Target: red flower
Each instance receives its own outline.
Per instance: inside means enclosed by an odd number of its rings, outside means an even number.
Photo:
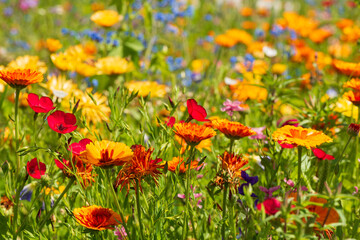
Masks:
[[[80,155],[81,153],[82,152],[86,150],[86,145],[92,142],[90,139],[85,138],[81,140],[77,143],[73,143],[69,145],[68,150],[72,152],[75,155]]]
[[[165,123],[167,126],[172,127],[174,126],[172,125],[174,125],[176,120],[175,119],[174,117],[169,117],[167,121]]]
[[[76,123],[76,118],[74,114],[69,113],[65,113],[61,111],[58,110],[53,113],[47,118],[48,124],[51,129],[57,132],[62,134],[69,133],[73,131],[77,128]]]
[[[318,148],[313,148],[312,151],[316,157],[320,160],[334,160],[335,158],[331,155],[326,154],[324,151]]]
[[[54,109],[52,100],[48,97],[41,97],[39,100],[39,96],[37,94],[31,93],[29,95],[28,93],[27,101],[30,107],[37,113],[46,113]]]
[[[70,161],[64,159],[61,161],[57,159],[54,159],[56,165],[59,169],[64,170],[65,166],[68,168],[70,168],[71,167],[70,162]]]
[[[187,106],[189,115],[190,115],[187,121],[188,122],[194,119],[198,121],[209,121],[211,120],[205,119],[207,115],[206,111],[202,106],[197,104],[196,100],[192,99],[188,99],[190,100],[187,100]]]
[[[37,158],[35,158],[30,161],[27,162],[27,171],[30,176],[36,179],[40,179],[42,175],[44,175],[46,171],[46,165],[43,163],[37,160]]]
[[[261,210],[263,206],[265,210],[265,213],[269,215],[273,215],[277,213],[279,211],[281,204],[281,202],[275,198],[269,198],[264,201],[264,202],[257,205],[257,209],[260,210]]]
[[[282,141],[278,141],[278,142],[282,148],[291,149],[297,147],[295,145],[286,143],[282,143]]]

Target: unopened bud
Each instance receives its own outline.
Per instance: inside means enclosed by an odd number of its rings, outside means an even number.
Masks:
[[[347,133],[351,136],[357,137],[359,133],[360,129],[360,124],[351,123],[348,128],[347,131]]]

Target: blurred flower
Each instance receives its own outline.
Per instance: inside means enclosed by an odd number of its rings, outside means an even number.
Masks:
[[[132,160],[133,154],[132,150],[128,146],[123,143],[110,141],[106,140],[101,140],[103,141],[98,141],[92,142],[86,145],[86,151],[82,152],[80,156],[81,161],[101,167],[122,166],[127,162]]]
[[[335,159],[334,156],[326,154],[324,151],[318,148],[312,148],[312,151],[316,157],[320,160],[333,160]]]
[[[260,186],[259,187],[259,188],[261,191],[265,193],[265,199],[273,198],[272,197],[272,193],[280,189],[280,186],[278,186],[272,187],[268,189],[264,187]]]
[[[56,132],[63,134],[69,133],[73,131],[77,128],[76,123],[76,118],[74,114],[70,113],[65,113],[61,111],[57,110],[50,115],[48,116],[47,121],[50,128]]]
[[[42,73],[43,74],[45,74],[47,70],[46,62],[40,61],[38,56],[34,56],[24,55],[25,56],[20,56],[10,62],[7,66],[8,68],[15,69],[32,69]]]
[[[86,145],[92,142],[90,139],[86,138],[85,138],[81,140],[77,143],[76,142],[69,145],[68,150],[72,152],[72,154],[76,155],[80,155],[83,151],[86,151]]]
[[[267,136],[263,134],[263,132],[266,128],[266,126],[262,126],[264,127],[254,128],[250,128],[257,133],[255,134],[257,135],[253,135],[248,138],[250,139],[254,139],[263,140],[267,138]]]
[[[43,79],[43,75],[42,73],[35,70],[29,69],[12,69],[8,70],[4,70],[0,71],[0,78],[13,88],[24,88],[29,85],[32,84],[41,82]]]
[[[103,74],[107,75],[116,74],[121,74],[125,73],[130,72],[134,69],[133,63],[123,58],[117,57],[109,56],[107,57],[102,58],[98,59],[95,63],[95,66],[98,71],[97,75],[98,73],[99,75]]]
[[[100,26],[106,27],[110,27],[114,25],[123,19],[123,16],[119,15],[118,12],[117,12],[113,10],[102,10],[100,11],[94,12],[90,18],[93,22]]]
[[[47,49],[51,52],[55,52],[61,48],[62,48],[62,45],[60,41],[56,39],[51,38],[47,38],[49,39],[46,39],[46,45]]]
[[[246,45],[250,44],[253,40],[253,38],[250,34],[243,30],[237,29],[230,29],[226,31],[225,35],[235,40],[237,44],[238,43],[241,43]]]
[[[223,133],[227,138],[236,140],[245,137],[251,136],[256,134],[257,133],[250,128],[241,124],[242,123],[237,122],[233,122],[226,119],[220,119],[218,120],[213,120],[211,123],[213,127]]]
[[[20,0],[19,3],[19,7],[22,11],[26,11],[32,8],[33,8],[37,7],[38,3],[38,0]]]
[[[257,80],[253,80],[247,81],[249,80],[245,80],[241,81],[238,81],[237,84],[231,85],[230,84],[230,89],[232,94],[232,98],[241,101],[245,101],[249,99],[253,100],[262,101],[266,99],[268,94],[267,89],[261,86],[264,84]]]
[[[215,41],[216,44],[220,46],[230,48],[234,46],[235,44],[236,46],[237,41],[233,38],[225,34],[221,34],[221,35],[216,36]]]
[[[208,116],[207,115],[206,111],[202,106],[197,104],[196,100],[192,99],[188,99],[187,102],[187,107],[189,115],[189,117],[187,120],[187,122],[189,122],[193,119],[203,122],[206,121],[211,121],[207,119],[204,119]]]
[[[266,214],[271,215],[275,215],[279,210],[281,206],[281,202],[275,198],[268,198],[262,203],[257,204],[257,209],[260,210],[264,209]]]
[[[207,59],[196,59],[191,62],[191,67],[192,71],[196,73],[200,73],[204,71],[205,69],[209,67],[210,61]]]
[[[344,98],[351,102],[356,106],[360,106],[360,91],[349,91],[345,93],[344,92],[343,98]]]
[[[249,109],[249,106],[243,102],[237,101],[238,100],[232,101],[228,99],[223,103],[224,107],[220,109],[222,112],[226,111],[229,116],[233,116],[233,112],[235,111],[239,111],[241,112],[245,111]]]
[[[198,161],[192,159],[190,163],[186,165],[186,169],[185,166],[185,161],[183,158],[177,157],[172,157],[174,158],[170,161],[167,161],[168,166],[168,170],[175,173],[176,173],[178,168],[179,173],[185,173],[188,169],[190,166],[190,169],[196,169],[199,165],[198,166]],[[181,164],[181,165],[178,164],[182,163]]]
[[[37,183],[38,182],[32,182],[29,184],[25,185],[23,189],[21,190],[20,195],[20,200],[26,200],[30,202],[31,200],[32,195],[34,190],[36,189]]]
[[[193,196],[195,200],[198,198],[201,198],[203,194],[201,193],[195,193],[195,191],[196,187],[191,186],[192,194],[191,193],[189,198],[191,201],[191,196]],[[177,194],[177,197],[182,199],[186,199],[186,195],[184,194]],[[197,207],[201,209],[202,207],[203,209],[203,206],[199,204],[203,201],[200,199],[197,202]]]
[[[56,76],[54,75],[50,76],[50,74],[47,78],[47,82],[39,84],[43,87],[49,90],[52,94],[58,98],[62,99],[63,98],[70,97],[70,96],[76,88],[77,90],[77,84],[73,83],[71,80],[67,80],[65,76],[63,75]]]
[[[208,127],[194,123],[187,123],[181,122],[183,123],[175,123],[174,125],[175,131],[174,129],[175,134],[185,140],[185,142],[191,146],[195,146],[201,142],[203,140],[208,139],[215,136],[216,132],[212,129]]]
[[[332,34],[329,30],[325,29],[317,29],[313,31],[312,31],[309,36],[310,40],[316,43],[320,43],[324,41],[326,39],[332,35]]]
[[[27,97],[27,101],[32,110],[36,112],[37,113],[46,113],[54,109],[56,109],[55,108],[51,99],[48,97],[42,96],[39,100],[39,96],[38,95],[33,93],[29,93]]]
[[[303,146],[309,149],[313,148],[326,142],[332,142],[332,139],[324,134],[323,132],[311,129],[287,125],[273,132],[272,137],[274,141],[282,141],[282,143],[293,144],[297,146]]]
[[[30,161],[27,162],[27,171],[30,176],[36,179],[41,179],[41,176],[45,174],[46,170],[46,165],[43,163],[37,160],[37,158],[35,158]]]
[[[340,60],[334,59],[332,62],[333,67],[339,72],[345,75],[355,77],[359,77],[360,75],[360,63],[345,62]]]
[[[6,195],[2,195],[1,198],[0,203],[0,207],[2,208],[2,212],[6,215],[4,216],[9,216],[13,215],[13,208],[14,204]]]
[[[94,205],[80,208],[76,208],[73,210],[73,214],[77,222],[81,225],[89,229],[97,230],[99,231],[107,229],[114,229],[113,225],[118,225],[122,222],[121,219],[120,215],[116,213],[111,209],[101,207],[99,206]]]
[[[272,71],[272,73],[276,74],[281,75],[286,71],[287,67],[285,64],[283,64],[277,63],[273,65],[271,69]]]
[[[169,127],[173,127],[174,123],[175,125],[176,119],[173,117],[169,117],[167,121],[164,123]]]
[[[359,134],[360,128],[360,124],[351,123],[348,127],[347,132],[350,136],[352,136],[357,137]]]
[[[252,15],[253,13],[253,9],[249,7],[244,7],[240,9],[240,14],[244,17],[248,17]]]
[[[262,49],[265,55],[266,56],[270,58],[272,58],[276,56],[277,54],[277,50],[273,48],[266,46],[264,46],[263,49]]]
[[[118,237],[118,240],[126,240],[127,234],[125,230],[124,226],[121,226],[119,229],[116,225],[115,228],[114,235]]]
[[[295,186],[294,182],[290,179],[288,179],[284,178],[284,182],[291,187],[294,187]]]
[[[166,95],[168,88],[166,85],[160,84],[154,81],[132,81],[125,83],[125,85],[129,90],[131,92],[138,92],[138,96],[145,97],[149,95],[149,93],[151,97],[155,97],[162,98]]]

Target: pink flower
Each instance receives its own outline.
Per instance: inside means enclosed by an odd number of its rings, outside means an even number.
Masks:
[[[279,188],[280,190],[280,186],[272,187],[268,189],[264,187],[260,186],[259,185],[259,189],[266,194],[266,199],[271,198],[272,198],[272,193],[278,190]]]
[[[28,93],[27,101],[31,109],[35,111],[37,113],[46,113],[54,109],[56,109],[54,108],[52,100],[48,97],[44,97],[44,96],[39,99],[39,97],[37,94],[31,93],[29,95]]]
[[[220,111],[224,112],[226,111],[229,116],[233,116],[233,112],[235,111],[239,111],[242,112],[247,110],[247,108],[241,107],[241,103],[242,104],[244,103],[236,100],[234,101],[232,101],[228,99],[223,103],[224,107],[220,109],[222,110]]]
[[[266,128],[264,125],[263,127],[255,128],[250,128],[256,132],[256,135],[253,135],[249,137],[251,139],[255,139],[262,140],[267,138],[267,136],[263,134],[263,132]]]
[[[287,180],[285,177],[284,179],[284,182],[291,187],[294,187],[295,183],[294,185],[294,182],[290,179]]]
[[[265,209],[265,213],[269,215],[275,215],[279,210],[281,206],[281,202],[275,198],[268,198],[262,203],[257,204],[257,209],[260,210],[263,208]]]
[[[115,228],[114,235],[118,237],[118,240],[125,240],[127,235],[127,234],[124,227],[122,225],[119,229],[116,225]]]
[[[57,132],[62,134],[69,133],[73,131],[77,128],[76,123],[76,118],[74,114],[69,113],[65,113],[61,111],[58,110],[53,113],[47,118],[48,124],[51,129]]]
[[[44,175],[46,171],[46,165],[43,163],[37,160],[37,158],[35,158],[30,161],[27,162],[27,171],[30,176],[36,179],[40,179],[42,175]]]
[[[172,127],[174,126],[172,125],[174,125],[176,120],[175,119],[174,117],[169,117],[167,121],[165,123],[167,126]]]

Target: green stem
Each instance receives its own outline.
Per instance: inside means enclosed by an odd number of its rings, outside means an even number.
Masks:
[[[109,170],[105,170],[108,183],[111,189],[111,192],[113,196],[115,202],[118,209],[118,212],[120,216],[121,220],[126,232],[129,239],[131,239],[130,233],[129,233],[126,222],[124,217],[119,203],[114,189],[111,181],[110,174],[110,170],[112,169],[107,169]]]
[[[49,219],[51,215],[54,211],[59,203],[63,197],[68,191],[69,190],[76,179],[74,176],[73,178],[71,178],[68,184],[64,190],[55,202],[53,206],[50,210],[46,215],[43,220],[40,224],[38,228],[38,231],[41,232],[42,227],[43,227],[47,220],[48,219]]]
[[[353,136],[350,136],[340,155],[336,160],[335,165],[334,163],[334,168],[336,169],[333,169],[336,175],[338,174],[339,170],[339,162],[342,158],[344,154],[344,153],[348,146]],[[332,180],[332,176],[331,179],[329,180]]]
[[[230,145],[229,149],[230,147],[230,153],[229,151],[230,155],[233,151],[234,139],[230,139]]]
[[[25,178],[21,185],[17,190],[16,193],[14,207],[14,214],[13,231],[13,239],[15,240],[17,235],[18,234],[16,229],[17,225],[18,211],[19,207],[20,193],[23,188],[24,188],[27,178],[27,176],[25,176]]]
[[[229,184],[225,183],[225,187],[223,193],[223,201],[222,218],[223,223],[222,228],[222,239],[226,239],[225,236],[225,220],[224,220],[226,216],[226,207],[227,195],[228,185]]]
[[[138,216],[138,219],[140,227],[141,239],[145,239],[143,231],[143,229],[141,217],[141,209],[140,204],[139,187],[139,182],[140,181],[136,180],[136,200]]]
[[[19,119],[18,115],[19,101],[20,89],[17,88],[15,94],[15,130],[15,135],[16,151],[18,151],[19,147],[19,126],[18,128]],[[18,153],[16,153],[16,160],[17,158],[16,167],[16,176],[18,176],[20,168],[20,157]]]
[[[297,196],[297,200],[300,205],[301,203],[301,199],[300,195],[301,189],[301,167],[302,151],[302,147],[300,146],[298,146],[298,183]]]
[[[230,220],[232,229],[233,239],[236,239],[236,219],[234,213],[234,204],[233,200],[231,200],[230,213]]]

